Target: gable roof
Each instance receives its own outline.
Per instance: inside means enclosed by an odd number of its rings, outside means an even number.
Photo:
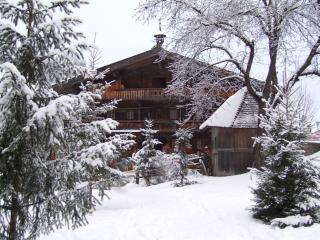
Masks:
[[[104,75],[117,70],[121,70],[121,69],[131,65],[132,64],[143,61],[149,59],[155,58],[156,60],[162,54],[166,54],[166,58],[168,58],[172,59],[173,53],[165,50],[161,47],[155,46],[149,50],[130,57],[124,59],[107,65],[101,67],[97,69],[97,72],[101,73]],[[83,83],[89,80],[83,76],[79,76],[61,84],[57,84],[54,86],[55,90],[59,92],[60,94],[77,93],[80,91],[79,86]],[[100,78],[99,81],[101,81]]]
[[[97,69],[98,72],[103,72],[101,71],[107,70],[111,72],[128,66],[137,62],[143,61],[148,59],[156,57],[157,58],[161,55],[159,54],[164,54],[164,52],[169,56],[173,54],[173,53],[167,51],[160,47],[159,47],[156,46],[151,49],[147,51],[141,53],[127,58],[121,60],[104,66]]]
[[[130,57],[121,60],[101,67],[97,69],[98,72],[102,72],[107,74],[109,72],[113,72],[129,66],[138,62],[141,62],[148,59],[154,59],[154,63],[164,60],[170,60],[174,61],[182,58],[199,64],[200,65],[208,67],[213,70],[220,73],[221,74],[231,76],[236,75],[232,71],[214,66],[212,66],[209,64],[198,60],[183,56],[177,53],[166,50],[164,48],[157,46],[155,46],[149,50]]]
[[[258,122],[258,105],[254,98],[249,94],[246,87],[244,87],[226,100],[202,125],[201,123],[200,129],[203,129],[207,127],[214,127],[237,128],[257,128]]]
[[[229,70],[222,68],[220,68],[198,60],[183,56],[177,53],[166,50],[160,46],[155,46],[149,50],[107,65],[101,67],[97,69],[97,72],[101,73],[104,75],[114,76],[122,70],[135,64],[141,62],[151,59],[153,63],[157,63],[158,61],[165,60],[174,61],[181,58],[187,59],[191,61],[195,62],[201,65],[206,66],[220,75],[225,76],[232,76],[234,80],[240,80],[242,77]],[[88,80],[87,78],[81,76],[71,79],[67,83],[57,84],[54,86],[55,90],[62,94],[74,93],[75,94],[79,93],[80,89],[79,86]],[[256,79],[252,79],[254,85],[259,86],[260,82]],[[100,79],[96,81],[105,81],[105,79]]]

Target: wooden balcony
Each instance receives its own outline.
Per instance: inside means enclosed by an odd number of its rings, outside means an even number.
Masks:
[[[160,132],[172,132],[176,131],[177,127],[177,125],[174,120],[154,120],[154,129],[159,131]],[[119,123],[118,129],[137,129],[144,128],[144,121],[142,120],[117,120]],[[199,122],[190,122],[186,124],[185,127],[197,129],[199,128],[200,124]]]
[[[154,100],[152,101],[166,100],[170,97],[166,96],[165,95],[165,89],[161,88],[152,88],[144,89],[138,88],[140,89],[132,89],[112,90],[108,91],[108,89],[103,95],[103,99],[106,100],[118,99],[127,100]]]

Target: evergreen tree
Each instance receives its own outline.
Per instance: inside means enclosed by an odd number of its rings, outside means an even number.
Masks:
[[[264,134],[255,140],[261,144],[266,160],[265,167],[259,170],[254,168],[253,172],[258,177],[257,186],[253,189],[255,205],[251,208],[255,217],[279,226],[284,227],[288,225],[298,226],[305,225],[309,225],[320,220],[320,202],[319,179],[319,170],[304,156],[303,143],[306,137],[306,133],[310,125],[301,105],[301,100],[293,98],[292,93],[286,92],[281,92],[279,89],[279,93],[274,100],[267,103],[266,114],[260,117],[261,121],[261,126],[264,130]]]
[[[138,184],[139,175],[141,174],[145,181],[148,187],[149,186],[151,185],[151,174],[152,170],[156,168],[155,158],[159,152],[159,151],[155,149],[155,146],[162,143],[160,141],[156,139],[154,135],[158,132],[157,130],[153,130],[153,121],[151,120],[147,120],[146,118],[145,123],[145,127],[144,129],[140,129],[141,133],[145,140],[144,140],[142,144],[142,148],[136,153],[135,153],[133,157],[135,160],[137,165],[136,172],[136,176],[137,182]]]
[[[178,123],[179,127],[175,133],[174,135],[175,139],[176,137],[175,148],[179,156],[179,183],[176,183],[175,186],[183,186],[191,183],[189,181],[186,177],[188,173],[188,156],[186,150],[190,146],[190,142],[193,136],[191,129],[186,128],[182,128],[182,124]]]
[[[0,169],[0,238],[13,240],[18,239],[34,239],[42,233],[47,233],[66,224],[74,228],[87,223],[86,215],[91,212],[99,201],[91,193],[91,188],[98,188],[101,197],[114,181],[121,178],[121,174],[108,166],[108,161],[117,156],[122,148],[127,148],[132,143],[123,136],[110,136],[111,131],[118,125],[111,119],[84,122],[82,116],[94,113],[92,109],[100,95],[88,91],[75,95],[60,96],[53,90],[52,86],[81,75],[85,70],[82,52],[88,46],[79,42],[83,35],[73,30],[81,21],[72,16],[72,8],[78,8],[87,1],[79,0],[65,0],[53,1],[47,5],[38,0],[20,0],[15,4],[5,0],[0,0]],[[98,107],[94,110],[107,110],[113,107],[113,104]]]

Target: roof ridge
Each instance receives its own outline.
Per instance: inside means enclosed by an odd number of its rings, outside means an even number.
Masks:
[[[151,56],[156,55],[160,53],[160,51],[167,51],[161,48],[152,48],[148,50],[134,55],[128,57],[114,62],[97,68],[98,71],[102,71],[106,69],[111,67],[111,66],[127,62],[127,61],[138,58],[144,56],[153,55]]]
[[[234,127],[235,122],[237,118],[244,103],[244,101],[246,97],[248,92],[246,87],[243,88],[245,88],[245,92],[244,93],[240,104],[239,105],[236,113],[232,123],[230,126],[230,127]]]

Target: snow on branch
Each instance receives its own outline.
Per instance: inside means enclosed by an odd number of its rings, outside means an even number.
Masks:
[[[8,96],[13,94],[13,92],[15,92],[25,96],[26,98],[30,100],[34,97],[34,93],[31,88],[27,86],[25,77],[21,74],[14,64],[13,64],[9,62],[4,62],[6,63],[0,64],[0,71],[4,71],[4,77],[3,75],[2,80],[0,83],[0,96],[2,96],[0,105],[7,105],[2,101],[6,101],[10,99],[9,97],[4,97],[4,94]]]
[[[273,86],[279,86],[278,79],[282,78],[283,72],[287,70],[284,62],[290,61],[290,71],[294,73],[288,82],[293,85],[298,82],[300,76],[318,75],[317,73],[308,69],[311,63],[315,63],[319,60],[318,37],[320,28],[319,19],[319,4],[315,1],[264,1],[210,0],[206,1],[188,0],[147,0],[139,5],[137,12],[139,19],[147,22],[159,15],[166,24],[167,32],[172,36],[166,47],[172,48],[175,52],[195,60],[203,60],[215,66],[239,73],[244,79],[245,84],[249,92],[262,108],[264,100],[275,94]],[[301,50],[312,49],[300,68],[294,67],[294,59],[301,58]],[[264,88],[256,90],[253,79],[259,74],[260,81],[264,81]],[[262,58],[264,71],[259,71],[261,64]],[[186,70],[181,66],[180,71]]]
[[[50,126],[53,139],[51,144],[60,144],[58,139],[64,139],[65,130],[65,126],[66,122],[71,121],[78,121],[81,119],[81,115],[88,111],[89,111],[89,104],[94,101],[89,94],[85,94],[81,93],[81,94],[75,96],[69,95],[62,96],[56,99],[51,101],[47,106],[42,107],[37,110],[29,120],[27,125],[24,129],[25,132],[43,130],[49,126]]]

